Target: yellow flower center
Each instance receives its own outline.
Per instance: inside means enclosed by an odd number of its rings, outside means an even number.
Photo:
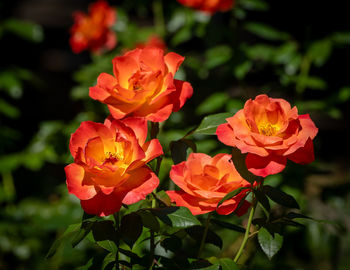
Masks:
[[[278,129],[278,127],[269,123],[263,123],[261,124],[260,124],[258,128],[259,128],[259,133],[266,136],[271,136],[275,135]]]
[[[109,163],[113,165],[120,160],[123,160],[124,158],[124,152],[121,146],[122,145],[116,145],[116,152],[106,152],[105,155],[106,157],[103,163],[105,163],[103,164]]]

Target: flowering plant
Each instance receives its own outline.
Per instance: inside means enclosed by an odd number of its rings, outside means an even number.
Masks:
[[[197,244],[193,251],[186,251],[181,265],[182,269],[237,269],[249,238],[257,235],[261,247],[270,260],[282,246],[282,227],[299,224],[292,219],[308,217],[290,210],[275,219],[271,214],[270,200],[286,208],[299,208],[297,201],[290,195],[271,185],[265,178],[282,172],[287,166],[287,159],[299,164],[308,164],[314,160],[313,142],[318,130],[308,114],[299,114],[297,107],[292,107],[287,100],[262,94],[246,101],[243,108],[234,113],[230,112],[208,115],[196,126],[166,143],[163,134],[165,121],[171,121],[175,114],[187,107],[191,97],[200,94],[200,90],[184,79],[182,67],[188,59],[175,52],[164,53],[166,46],[151,35],[148,43],[135,43],[135,49],[111,52],[112,61],[108,61],[108,69],[113,71],[113,75],[101,69],[89,89],[89,97],[104,108],[106,119],[103,123],[84,121],[71,136],[69,148],[74,161],[65,167],[67,190],[79,199],[84,213],[82,221],[69,235],[73,235],[73,246],[86,237],[109,252],[104,260],[104,267],[136,267],[154,269],[172,269],[167,250],[176,253],[183,243],[192,238]],[[223,240],[212,228],[216,226],[243,233],[240,245],[229,258],[217,258],[204,255],[206,244],[210,243],[222,248]],[[212,14],[217,11],[226,11],[232,7],[233,1],[178,1],[183,4]],[[221,142],[229,147],[210,156],[204,151],[198,151],[197,145],[207,135],[215,136],[217,145]],[[245,228],[233,222],[238,216],[246,220]],[[48,255],[53,256],[57,246],[53,245]],[[161,247],[165,249],[163,253],[157,251]],[[256,218],[258,210],[261,217]]]

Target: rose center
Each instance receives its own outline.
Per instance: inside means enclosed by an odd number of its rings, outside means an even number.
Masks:
[[[124,156],[122,152],[117,150],[117,152],[108,152],[104,155],[106,155],[106,157],[103,163],[106,164],[108,163],[113,165],[120,160],[121,160],[125,157]]]
[[[265,123],[267,124],[260,124],[259,127],[259,133],[266,136],[272,136],[276,134],[277,130],[276,126],[271,125],[270,123]]]

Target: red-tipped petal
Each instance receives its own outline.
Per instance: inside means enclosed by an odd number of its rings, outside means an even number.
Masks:
[[[264,157],[263,157],[249,153],[248,154],[246,158],[246,164],[249,171],[256,175],[263,177],[265,177],[269,175],[276,174],[280,172],[285,168],[287,160],[285,157],[281,156],[271,155]]]
[[[304,147],[300,148],[292,154],[286,157],[296,163],[301,164],[307,164],[313,162],[315,158],[314,155],[314,150],[313,143],[311,139],[310,140],[309,138]]]
[[[171,94],[171,99],[176,102],[174,102],[174,106],[173,111],[177,112],[185,103],[187,99],[188,99],[192,96],[193,92],[193,89],[190,83],[174,79],[174,83],[176,90],[175,92]]]
[[[163,150],[161,145],[158,139],[154,139],[150,141],[149,141],[143,145],[142,149],[145,151],[146,157],[142,160],[146,163],[155,158],[163,154]]]
[[[92,182],[88,182],[87,178],[84,181],[85,175],[85,173],[84,168],[74,163],[71,164],[67,165],[65,168],[66,177],[66,181],[69,193],[71,193],[78,197],[80,199],[87,200],[85,199],[90,199],[94,196],[95,196],[97,192],[96,193],[95,187]]]
[[[147,132],[148,130],[147,125],[147,121],[143,118],[129,117],[122,120],[122,122],[127,126],[133,130],[140,145],[142,146],[144,143],[147,137]]]
[[[157,176],[147,167],[143,167],[137,170],[133,171],[133,172],[128,180],[123,186],[126,190],[130,190],[126,195],[123,200],[123,204],[132,204],[137,202],[146,198],[146,196],[152,192],[159,184],[159,180]]]
[[[225,144],[231,146],[235,146],[233,138],[234,138],[234,134],[233,130],[229,124],[227,123],[223,123],[225,124],[222,124],[217,127],[216,134],[219,140],[220,141]]]
[[[118,193],[114,192],[108,195],[105,195],[105,194],[101,192],[92,198],[88,200],[81,200],[81,205],[85,212],[89,214],[100,216],[107,216],[119,211],[121,207],[122,203],[122,199],[123,199],[125,194],[121,193]]]
[[[215,210],[215,207],[210,207],[200,206],[199,203],[199,199],[188,194],[182,191],[166,191],[167,195],[171,198],[172,201],[175,201],[176,205],[179,206],[187,207],[191,212],[194,215],[204,214]]]
[[[164,59],[169,71],[170,72],[171,72],[174,77],[177,71],[180,65],[181,65],[185,58],[173,52],[171,52],[166,55],[165,55]]]

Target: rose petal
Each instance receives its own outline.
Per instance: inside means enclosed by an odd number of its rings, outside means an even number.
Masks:
[[[269,175],[276,174],[280,172],[285,168],[287,160],[285,157],[273,155],[270,155],[266,157],[263,157],[249,153],[246,157],[246,164],[249,171],[256,175],[263,177],[265,177]]]
[[[172,201],[175,201],[176,205],[179,206],[187,207],[191,212],[194,215],[204,214],[215,210],[215,206],[211,207],[207,207],[201,206],[199,204],[200,199],[196,197],[194,197],[182,191],[166,191],[167,195],[170,197]]]
[[[122,201],[125,195],[126,194],[120,193],[118,193],[114,192],[108,195],[103,194],[105,193],[99,192],[93,198],[86,200],[81,200],[81,205],[85,212],[89,214],[100,216],[107,216],[119,211],[122,205]]]
[[[127,191],[127,193],[123,200],[123,204],[132,204],[137,202],[146,198],[146,196],[152,192],[159,184],[159,178],[147,167],[145,166],[133,171],[130,177],[121,188]]]
[[[314,150],[313,143],[311,139],[310,140],[309,138],[304,147],[300,148],[292,154],[286,157],[296,163],[301,164],[307,164],[313,162],[315,158],[314,155]]]
[[[97,194],[93,181],[88,181],[88,179],[84,179],[85,175],[84,168],[74,163],[70,164],[65,167],[66,178],[66,182],[68,189],[69,193],[71,193],[78,197],[80,199],[90,199]]]

